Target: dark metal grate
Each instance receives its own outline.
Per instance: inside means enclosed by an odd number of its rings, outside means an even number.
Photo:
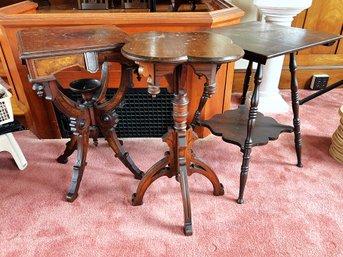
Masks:
[[[24,130],[24,128],[22,124],[15,120],[12,122],[11,122],[4,124],[0,125],[0,135],[2,135],[8,133],[17,131]]]
[[[149,95],[146,88],[130,88],[127,93],[124,101],[116,111],[118,115],[119,122],[116,128],[118,136],[122,138],[133,137],[160,137],[173,125],[171,100],[174,96],[172,94],[168,93],[166,89],[162,88],[160,93],[154,98]],[[71,133],[68,119],[65,115],[55,108],[56,113],[62,137],[69,137]],[[69,90],[65,90],[64,93],[73,100],[79,99],[82,97],[73,93]],[[108,89],[106,95],[108,99],[114,95],[117,89]]]

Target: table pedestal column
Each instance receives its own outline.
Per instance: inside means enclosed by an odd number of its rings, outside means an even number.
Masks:
[[[269,59],[263,67],[263,75],[264,77],[259,90],[260,96],[258,110],[264,113],[282,113],[288,111],[288,105],[280,95],[278,87],[280,79],[284,57],[284,56]],[[283,1],[261,0],[256,0],[253,2],[263,16],[266,22],[287,26],[291,26],[291,23],[294,17],[303,10],[311,6],[312,0],[305,0],[299,1],[291,0]]]
[[[198,159],[192,149],[192,145],[198,138],[196,134],[191,127],[187,125],[189,98],[188,100],[186,84],[188,73],[188,64],[174,65],[168,67],[174,71],[171,74],[166,68],[158,70],[163,70],[165,74],[160,72],[155,74],[158,64],[151,65],[146,63],[139,63],[140,66],[139,71],[143,76],[148,77],[149,85],[149,93],[153,95],[159,93],[158,83],[163,75],[170,76],[170,81],[174,82],[170,85],[170,89],[174,94],[174,98],[172,101],[174,126],[163,137],[163,141],[168,144],[169,148],[162,159],[152,166],[145,174],[139,184],[136,191],[132,196],[132,205],[142,205],[145,192],[154,181],[161,177],[166,176],[170,178],[175,176],[180,185],[181,190],[184,214],[184,227],[183,225],[184,234],[188,236],[193,234],[190,198],[188,186],[188,177],[194,173],[200,174],[204,176],[212,183],[213,189],[213,194],[217,196],[224,194],[224,187],[219,181],[218,177],[210,167],[202,161]],[[202,73],[197,73],[194,67],[197,65],[192,66],[194,72],[200,77],[204,76],[206,80],[205,87],[205,93],[202,99],[198,112],[200,114],[203,106],[209,97],[215,93],[215,80],[217,69],[217,64],[210,64],[206,65],[202,65]],[[159,64],[163,67],[165,64]],[[195,118],[194,125],[197,118]]]

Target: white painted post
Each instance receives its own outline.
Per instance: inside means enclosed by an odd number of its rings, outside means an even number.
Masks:
[[[278,87],[280,79],[284,56],[273,58],[267,61],[266,65],[263,66],[263,78],[259,90],[260,95],[258,108],[260,112],[267,113],[282,113],[288,111],[288,105],[280,95]],[[254,0],[254,5],[257,7],[265,21],[268,22],[286,26],[291,26],[291,23],[294,17],[303,10],[308,8],[312,5],[312,0]]]

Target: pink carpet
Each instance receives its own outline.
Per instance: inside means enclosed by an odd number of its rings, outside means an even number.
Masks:
[[[339,123],[338,109],[342,105],[343,90],[335,90],[301,106],[304,168],[297,168],[292,134],[282,134],[279,140],[271,142],[265,146],[253,148],[250,170],[245,196],[245,204],[239,206],[235,201],[238,194],[241,154],[237,146],[225,143],[219,138],[211,136],[194,144],[196,154],[212,166],[225,188],[225,196],[213,196],[210,182],[198,174],[189,177],[194,235],[186,238],[182,233],[183,215],[180,187],[175,179],[161,178],[148,189],[142,206],[131,206],[130,199],[138,184],[129,171],[120,163],[102,139],[97,149],[91,145],[88,156],[88,162],[77,200],[73,204],[63,201],[70,184],[74,155],[66,165],[56,163],[55,159],[64,149],[65,140],[39,140],[29,131],[16,132],[15,136],[30,164],[26,170],[19,172],[8,153],[0,152],[0,212],[0,257],[77,256],[247,256],[343,256],[343,166],[328,155],[332,135]],[[140,168],[145,170],[161,158],[167,146],[159,139],[124,139],[124,145]],[[292,118],[290,113],[276,116],[279,121],[291,123]],[[302,97],[309,91],[300,91]]]

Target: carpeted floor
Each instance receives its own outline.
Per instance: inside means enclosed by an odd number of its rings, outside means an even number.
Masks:
[[[130,198],[139,183],[115,157],[102,139],[97,149],[91,145],[88,155],[88,162],[77,200],[70,204],[63,199],[69,188],[75,154],[66,165],[56,163],[55,158],[63,151],[66,140],[38,140],[30,131],[22,131],[14,134],[30,165],[26,170],[19,172],[8,153],[0,152],[0,257],[63,256],[225,256],[343,256],[343,165],[335,161],[328,153],[332,135],[339,123],[338,109],[342,105],[343,90],[334,90],[301,107],[303,143],[303,168],[297,168],[292,134],[282,134],[279,139],[264,146],[253,148],[250,170],[245,196],[245,204],[239,206],[235,201],[238,193],[240,165],[242,156],[237,146],[225,143],[219,138],[210,136],[195,143],[194,151],[215,170],[225,189],[225,196],[213,196],[210,182],[198,174],[189,177],[194,235],[186,238],[182,233],[183,213],[180,188],[175,179],[160,178],[148,189],[142,206],[131,206]],[[161,158],[167,147],[160,139],[124,139],[124,145],[138,166],[145,170]],[[292,118],[290,113],[275,116],[279,121],[291,124]],[[300,91],[302,97],[309,91]]]

